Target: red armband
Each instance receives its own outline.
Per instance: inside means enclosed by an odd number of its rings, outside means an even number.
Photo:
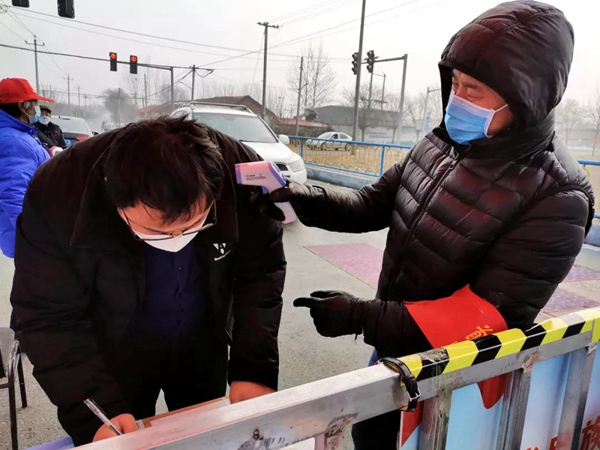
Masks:
[[[467,286],[448,297],[432,301],[404,302],[406,308],[434,349],[456,342],[474,339],[496,333],[507,329],[506,323],[496,307],[484,299],[478,296]]]

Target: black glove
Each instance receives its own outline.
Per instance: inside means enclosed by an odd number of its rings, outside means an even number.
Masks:
[[[373,301],[358,298],[348,293],[337,291],[318,291],[312,293],[311,297],[299,298],[294,301],[294,307],[306,307],[310,308],[310,313],[319,334],[326,337],[336,337],[345,335],[362,334],[363,330],[363,317],[366,310]]]
[[[323,188],[316,186],[303,185],[295,182],[288,182],[288,186],[277,190],[270,193],[269,197],[272,202],[290,202],[299,218],[302,218],[305,211],[311,211],[315,212],[315,208],[318,207],[319,200],[323,198]]]
[[[258,191],[254,191],[250,196],[250,203],[257,204],[261,214],[264,214],[275,220],[282,222],[285,218],[284,214],[270,199],[268,194],[263,194]]]

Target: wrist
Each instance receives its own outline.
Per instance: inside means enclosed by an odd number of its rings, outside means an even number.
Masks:
[[[369,301],[361,299],[354,299],[351,305],[350,322],[350,326],[353,334],[359,335],[363,333],[364,321],[366,310],[368,306]]]

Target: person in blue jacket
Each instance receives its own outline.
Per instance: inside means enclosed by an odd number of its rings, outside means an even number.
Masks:
[[[24,197],[29,183],[38,167],[48,159],[49,155],[42,145],[37,136],[38,130],[32,126],[40,115],[38,101],[54,101],[36,94],[26,79],[13,78],[7,78],[0,81],[0,248],[5,256],[14,258],[15,232],[17,219],[21,212]]]

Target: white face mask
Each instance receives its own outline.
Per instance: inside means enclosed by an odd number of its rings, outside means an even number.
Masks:
[[[174,237],[167,235],[147,235],[134,231],[140,240],[153,247],[164,251],[176,253],[183,249],[185,247],[197,236],[198,232],[188,234]],[[163,238],[163,240],[155,240]]]
[[[46,126],[50,123],[50,118],[46,116],[42,116],[40,117],[39,118],[39,123]]]

